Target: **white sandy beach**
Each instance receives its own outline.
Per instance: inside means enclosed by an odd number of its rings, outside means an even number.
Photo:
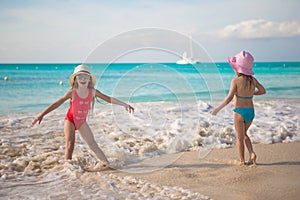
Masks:
[[[247,199],[251,200],[260,199],[299,199],[300,193],[300,157],[299,153],[300,149],[300,143],[292,143],[284,144],[280,143],[271,145],[255,144],[254,148],[258,156],[257,166],[237,166],[237,153],[235,147],[226,149],[214,149],[205,159],[199,159],[199,152],[195,151],[190,152],[186,152],[173,164],[165,168],[151,172],[145,173],[135,173],[113,172],[115,174],[122,176],[132,176],[152,181],[162,185],[173,186],[179,186],[184,188],[188,188],[214,199]]]
[[[210,105],[204,102],[196,104],[177,104],[165,102],[135,104],[136,110],[135,114],[130,116],[121,108],[107,105],[95,110],[93,118],[89,121],[97,142],[104,151],[115,170],[111,170],[100,172],[89,172],[89,168],[95,166],[97,159],[77,133],[73,161],[64,163],[63,158],[65,143],[63,132],[63,121],[65,112],[63,108],[52,113],[45,117],[43,123],[32,128],[30,124],[36,113],[0,115],[1,126],[0,151],[0,198],[9,199],[186,199],[298,199],[299,193],[300,164],[299,121],[299,101],[273,101],[258,101],[255,105],[257,109],[255,121],[249,131],[249,135],[254,143],[254,148],[258,156],[258,165],[254,167],[241,167],[236,165],[238,158],[232,121],[232,112],[230,106],[216,117],[212,118],[208,112]]]

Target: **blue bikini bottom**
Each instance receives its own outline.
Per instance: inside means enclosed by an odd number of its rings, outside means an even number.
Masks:
[[[244,122],[246,123],[251,122],[254,118],[255,114],[254,112],[254,108],[234,108],[233,111],[239,114],[244,118]]]

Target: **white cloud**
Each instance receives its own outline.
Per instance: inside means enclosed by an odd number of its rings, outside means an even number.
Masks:
[[[240,38],[244,39],[261,38],[274,38],[295,37],[300,36],[300,22],[298,21],[293,21],[277,22],[269,21],[262,19],[256,19],[258,20],[253,20],[243,21],[237,24],[229,25],[224,28],[220,30],[219,30],[217,34],[222,38]]]
[[[122,33],[146,27],[154,27],[176,31],[188,35],[192,35],[194,40],[205,46],[212,52],[212,56],[218,54],[220,59],[226,58],[229,40],[237,38],[266,38],[267,40],[259,40],[254,43],[250,41],[252,46],[268,48],[274,47],[260,45],[272,37],[280,37],[288,44],[293,45],[294,49],[288,49],[292,52],[299,52],[299,46],[297,42],[300,38],[300,15],[297,11],[298,0],[289,0],[284,4],[279,0],[266,0],[262,1],[256,0],[249,2],[236,0],[232,0],[230,5],[227,1],[181,0],[152,1],[142,0],[124,1],[120,0],[110,1],[80,0],[56,1],[50,0],[29,2],[16,0],[0,3],[0,26],[5,27],[0,30],[0,62],[17,61],[45,61],[72,61],[77,62],[83,59],[98,45]],[[238,45],[243,46],[247,40],[237,42],[236,47],[230,46],[233,52]],[[238,12],[227,13],[233,5],[238,8]],[[258,20],[243,20],[254,19],[271,19],[274,21]],[[253,12],[252,8],[257,4],[261,5]],[[184,51],[185,47],[176,45]],[[151,35],[152,39],[160,40]],[[224,48],[219,48],[223,44]],[[297,53],[297,61],[299,56]]]

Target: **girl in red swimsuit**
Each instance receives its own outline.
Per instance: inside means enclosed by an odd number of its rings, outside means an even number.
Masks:
[[[70,77],[70,84],[72,87],[69,91],[65,93],[63,97],[62,97],[52,104],[41,113],[33,120],[32,125],[36,124],[37,122],[41,123],[42,120],[45,115],[54,110],[64,103],[66,100],[70,99],[70,107],[66,115],[64,125],[64,132],[66,140],[65,159],[66,160],[72,159],[73,152],[75,143],[75,130],[78,130],[83,138],[91,149],[97,156],[101,163],[100,169],[104,169],[108,167],[109,163],[105,155],[102,151],[97,144],[95,140],[92,132],[89,126],[86,121],[86,118],[89,111],[93,102],[93,96],[103,99],[104,101],[122,106],[124,106],[130,113],[134,111],[134,108],[127,104],[114,98],[107,96],[103,94],[99,91],[93,88],[96,82],[96,77],[92,75],[88,66],[84,65],[80,65],[75,68],[74,73]]]

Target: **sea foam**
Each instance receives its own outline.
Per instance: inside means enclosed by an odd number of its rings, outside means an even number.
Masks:
[[[95,166],[98,162],[95,156],[81,138],[80,134],[76,134],[76,143],[72,162],[66,164],[63,160],[65,141],[63,130],[65,111],[57,110],[44,117],[40,125],[31,126],[31,122],[38,113],[22,114],[0,115],[0,128],[1,134],[0,143],[1,157],[0,170],[1,194],[12,195],[14,191],[19,194],[18,198],[26,198],[32,195],[38,198],[54,198],[58,195],[77,198],[90,197],[98,197],[110,199],[123,199],[130,196],[137,199],[145,199],[150,198],[152,193],[163,198],[178,199],[184,196],[188,199],[206,199],[207,197],[181,188],[167,187],[131,177],[120,177],[116,175],[88,174],[86,169]],[[211,116],[208,110],[216,104],[199,101],[195,103],[176,104],[171,102],[141,103],[132,104],[135,108],[135,114],[129,114],[122,107],[105,105],[96,107],[93,116],[88,121],[97,142],[108,158],[113,168],[131,173],[136,173],[161,169],[173,163],[181,156],[181,152],[192,150],[199,150],[199,159],[203,159],[213,148],[226,148],[235,144],[236,140],[235,131],[233,127],[233,120],[232,105],[219,112],[217,116]],[[250,139],[255,143],[269,144],[279,142],[300,142],[299,131],[299,123],[300,111],[299,103],[291,101],[261,101],[255,102],[256,116],[248,132]],[[65,191],[59,191],[55,188],[65,187]],[[141,169],[140,161],[145,164]]]

